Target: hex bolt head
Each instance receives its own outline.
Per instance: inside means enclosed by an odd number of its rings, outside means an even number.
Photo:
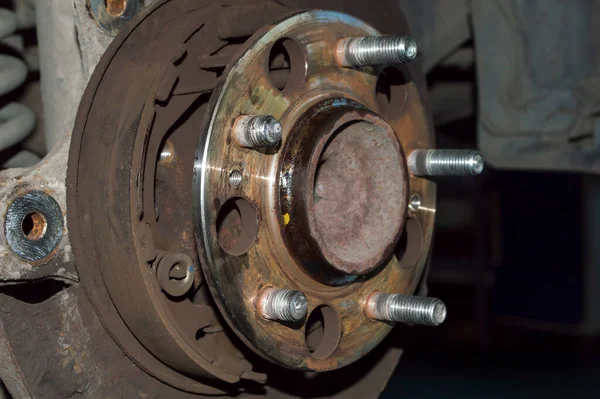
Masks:
[[[236,143],[242,147],[249,148],[271,147],[277,145],[281,141],[282,135],[282,127],[279,121],[270,115],[244,115],[237,118],[233,126],[233,138]]]
[[[384,35],[380,36],[372,36],[340,39],[337,44],[336,51],[336,58],[339,64],[344,67],[377,66],[394,65],[405,64],[415,59],[417,55],[417,44],[411,37],[404,35]]]
[[[436,298],[374,292],[368,297],[365,309],[367,316],[372,319],[382,321],[431,326],[438,326],[446,319],[447,311],[445,304],[440,300]]]
[[[415,150],[410,153],[407,160],[409,170],[413,175],[420,176],[473,176],[478,175],[484,170],[484,161],[479,151],[473,150],[457,150],[435,149],[429,149],[427,150]]]
[[[257,305],[260,314],[265,318],[269,320],[296,322],[303,320],[306,316],[308,307],[308,302],[306,297],[301,291],[273,288],[267,288],[260,294]]]

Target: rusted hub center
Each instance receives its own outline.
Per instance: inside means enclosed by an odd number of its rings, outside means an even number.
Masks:
[[[407,211],[407,177],[405,157],[395,132],[386,121],[360,104],[343,97],[320,102],[301,115],[291,130],[287,145],[283,149],[282,161],[280,165],[280,194],[282,211],[294,222],[284,232],[286,244],[308,274],[325,284],[340,285],[353,281],[348,275],[358,276],[371,272],[389,258],[398,240]]]
[[[315,177],[307,183],[313,188],[306,191],[308,195],[310,229],[328,263],[337,270],[351,274],[364,274],[376,268],[386,257],[390,255],[401,229],[406,211],[405,199],[407,188],[405,160],[400,145],[391,127],[378,116],[370,115],[357,119],[353,112],[342,116],[334,125],[334,130],[322,137],[318,144],[310,164]]]

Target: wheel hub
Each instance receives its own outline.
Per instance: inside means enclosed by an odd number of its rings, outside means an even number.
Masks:
[[[207,282],[222,313],[241,339],[263,357],[287,367],[320,371],[336,369],[356,360],[384,338],[392,327],[369,319],[363,309],[363,302],[372,291],[412,293],[425,261],[429,245],[432,218],[430,214],[415,215],[411,221],[420,225],[420,236],[410,238],[408,252],[416,253],[406,268],[399,264],[405,259],[394,254],[405,221],[409,188],[421,187],[425,202],[434,205],[429,184],[408,177],[404,152],[430,141],[428,127],[413,113],[422,111],[420,100],[411,82],[387,88],[396,91],[387,104],[380,106],[377,93],[379,73],[370,67],[360,70],[340,67],[334,57],[338,38],[377,35],[375,30],[358,19],[342,14],[324,11],[309,11],[290,16],[260,30],[247,41],[245,49],[223,74],[222,83],[213,94],[203,137],[196,156],[194,190],[197,241]],[[257,303],[262,291],[269,287],[299,290],[307,296],[309,315],[318,314],[320,339],[315,339],[310,319],[292,325],[265,320],[259,312]],[[264,149],[240,147],[232,139],[232,127],[240,115],[271,115],[282,123],[283,135],[281,147]],[[243,252],[230,253],[222,242],[246,242]],[[242,171],[242,183],[232,187],[228,178],[233,171]],[[273,69],[276,60],[283,60],[284,69]],[[232,220],[232,211],[236,221],[224,227],[221,221]]]

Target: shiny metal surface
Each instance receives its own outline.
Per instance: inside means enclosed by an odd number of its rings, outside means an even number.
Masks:
[[[4,225],[4,233],[8,244],[11,250],[20,257],[35,264],[46,262],[53,256],[58,245],[63,238],[64,226],[62,211],[56,201],[47,194],[41,191],[29,191],[14,199],[7,209]]]
[[[266,288],[259,297],[257,305],[262,316],[270,320],[296,322],[303,320],[306,316],[308,307],[308,302],[305,295],[300,291],[271,288]]]
[[[410,36],[394,35],[377,36],[350,38],[343,39],[338,42],[336,52],[336,56],[340,65],[347,67],[376,66],[382,66],[402,64],[407,63],[415,59],[417,55],[417,43]]]
[[[435,298],[376,292],[370,295],[367,301],[366,308],[366,312],[369,317],[376,320],[430,326],[435,326],[439,325],[446,319],[447,311],[445,304],[440,300]]]
[[[472,176],[479,175],[484,170],[484,161],[479,151],[473,150],[444,150],[433,149],[429,150],[417,150],[410,153],[408,157],[408,165],[411,172],[417,176]]]
[[[415,193],[416,194],[411,195],[411,197],[409,203],[410,208],[414,211],[418,210],[421,206],[421,199],[420,195]]]
[[[269,115],[244,115],[237,118],[233,127],[233,138],[238,145],[249,148],[266,147],[274,146],[281,141],[282,133],[282,128],[279,121]]]

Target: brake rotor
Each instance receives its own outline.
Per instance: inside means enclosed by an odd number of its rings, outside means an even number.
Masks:
[[[415,67],[351,69],[339,67],[335,61],[335,43],[342,37],[378,34],[374,28],[351,16],[323,11],[297,12],[277,4],[232,1],[222,4],[192,0],[165,0],[153,7],[136,23],[121,31],[96,68],[81,103],[70,148],[68,176],[68,226],[80,279],[104,326],[126,353],[145,371],[177,389],[204,394],[220,394],[242,389],[238,382],[248,380],[264,382],[266,376],[253,369],[256,362],[230,329],[252,350],[272,362],[298,370],[332,371],[364,356],[388,334],[392,326],[366,318],[363,305],[371,291],[414,293],[425,263],[430,244],[435,206],[434,184],[407,174],[405,154],[416,148],[432,148],[432,135],[420,97],[422,82]],[[268,287],[302,290],[308,299],[308,318],[293,325],[262,319],[256,305],[261,292]],[[260,150],[238,147],[230,135],[237,116],[270,114],[282,122],[283,138],[280,147]],[[421,197],[421,210],[407,210],[407,198],[417,192]],[[349,221],[344,209],[346,202],[353,206]]]

